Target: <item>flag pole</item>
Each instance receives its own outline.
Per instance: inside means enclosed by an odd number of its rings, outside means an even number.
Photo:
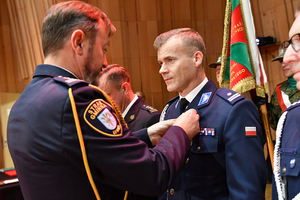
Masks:
[[[267,110],[266,103],[262,105],[260,105],[260,108],[262,115],[264,126],[265,131],[266,135],[268,151],[269,152],[270,160],[272,168],[273,171],[274,150],[274,145],[272,140],[272,136],[271,135],[269,126]]]

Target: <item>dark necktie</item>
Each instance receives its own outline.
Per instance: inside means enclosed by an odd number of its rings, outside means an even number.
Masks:
[[[186,108],[189,103],[190,102],[185,99],[186,98],[181,98],[180,103],[180,114],[183,113],[183,112]]]

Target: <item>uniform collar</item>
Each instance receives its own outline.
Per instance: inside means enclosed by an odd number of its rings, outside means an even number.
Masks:
[[[134,98],[126,108],[122,114],[122,115],[124,119],[130,109],[136,101],[137,101],[138,97],[136,94]]]
[[[73,73],[61,67],[53,65],[45,64],[40,64],[42,65],[37,65],[34,73],[33,77],[40,76],[44,75],[43,76],[47,75],[53,77],[55,77],[60,76],[73,78],[78,79]]]
[[[190,102],[194,101],[193,100],[205,85],[208,81],[207,77],[205,77],[205,79],[195,88],[188,94],[184,97],[185,98]],[[183,98],[181,95],[179,95],[181,100],[182,97]]]

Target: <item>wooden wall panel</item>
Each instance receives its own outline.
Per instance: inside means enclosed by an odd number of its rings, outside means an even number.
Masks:
[[[268,80],[269,92],[269,98],[273,92],[276,85],[285,80],[286,80],[280,68],[279,62],[271,62],[272,59],[278,55],[279,48],[281,43],[289,38],[288,33],[291,26],[294,20],[294,16],[295,10],[300,0],[266,0],[268,1],[253,0],[251,2],[252,8],[254,15],[254,19],[256,31],[256,35],[262,37],[272,36],[276,38],[278,45],[270,45],[265,47],[261,47],[260,49],[263,60],[264,66],[267,76]]]
[[[164,82],[158,72],[160,67],[157,62],[156,53],[152,45],[157,35],[174,28],[185,27],[192,27],[201,34],[205,42],[207,51],[204,63],[207,76],[215,82],[215,69],[208,68],[208,63],[216,61],[222,50],[224,19],[226,1],[220,0],[102,0],[84,0],[84,1],[100,8],[105,12],[117,29],[116,33],[111,39],[111,46],[107,54],[108,64],[116,63],[126,68],[132,76],[133,90],[141,90],[147,95],[147,103],[154,105],[161,111],[166,101],[178,94],[168,92]],[[1,18],[0,41],[5,46],[1,50],[1,91],[6,92],[21,92],[27,83],[31,80],[32,74],[36,65],[43,62],[43,56],[41,46],[41,28],[44,15],[48,8],[53,4],[64,0],[7,0],[1,1]],[[288,31],[294,19],[294,12],[300,0],[251,0],[252,9],[257,36],[275,36],[279,42],[288,39]],[[260,49],[269,81],[270,93],[278,82],[285,80],[281,74],[277,64],[269,61],[278,54],[279,45]]]

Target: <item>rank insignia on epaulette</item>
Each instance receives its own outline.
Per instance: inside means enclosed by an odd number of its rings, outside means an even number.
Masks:
[[[215,136],[215,128],[200,128],[200,133],[199,131],[198,135],[202,135],[205,136],[203,135],[208,136]]]
[[[242,95],[238,93],[235,93],[233,96],[232,93],[228,92],[230,93],[227,93],[228,98],[229,96],[228,101],[232,101],[238,97]],[[232,95],[232,96],[231,97],[231,95]]]
[[[210,95],[211,97],[212,92],[206,92],[208,93],[203,93],[200,100],[198,104],[198,106],[205,104],[209,101]]]
[[[150,113],[152,113],[158,111],[158,110],[148,105],[143,105],[144,108],[150,111]]]
[[[107,136],[114,137],[122,136],[122,131],[123,133],[122,127],[118,119],[115,114],[110,111],[111,110],[111,106],[101,99],[97,99],[95,100],[89,104],[84,113],[84,118],[87,124],[95,130],[100,133]]]

